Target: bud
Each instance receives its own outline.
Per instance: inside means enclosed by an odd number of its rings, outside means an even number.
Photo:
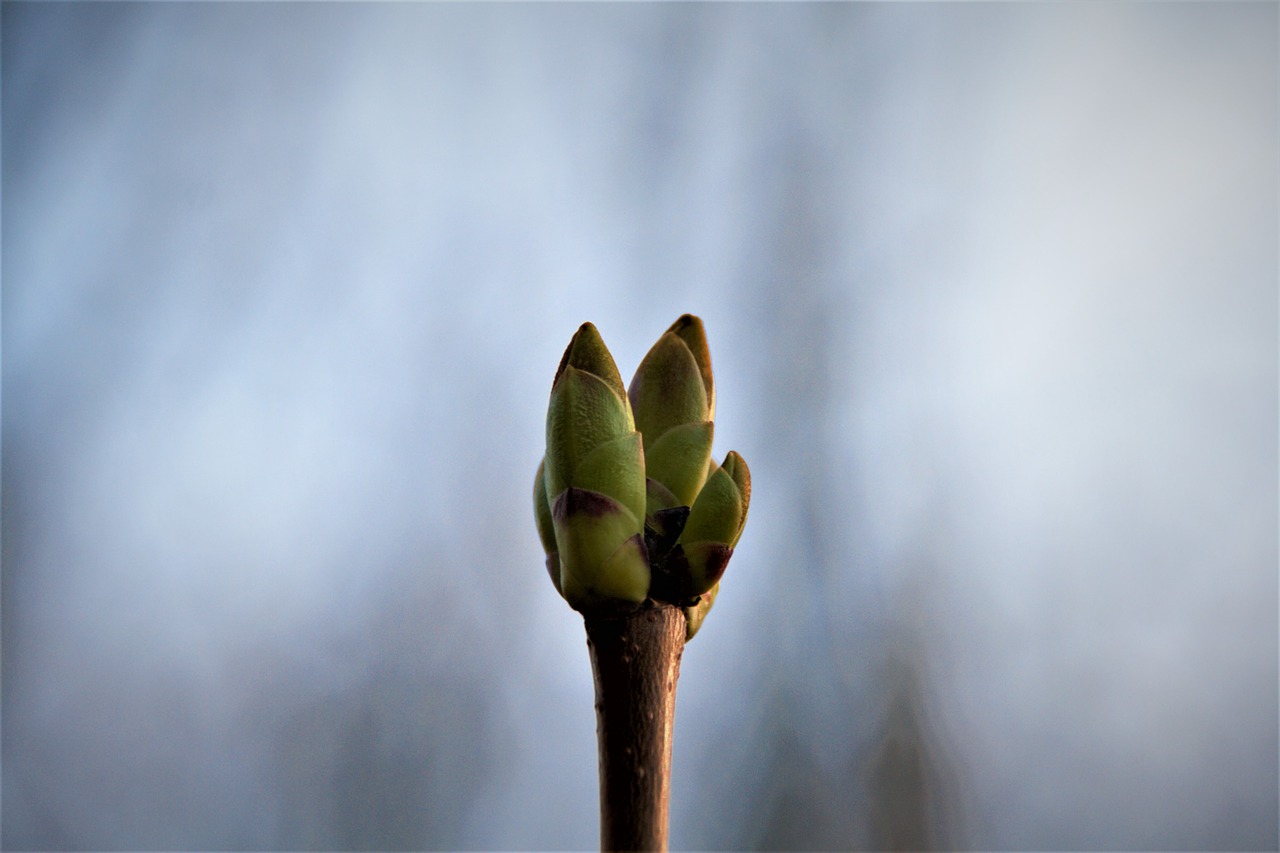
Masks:
[[[715,397],[709,350],[701,320],[687,313],[675,322],[658,340],[643,359],[632,380],[628,394],[637,426],[643,437],[647,483],[647,509],[651,526],[663,527],[656,513],[662,510],[692,506],[710,471]]]
[[[535,512],[551,570],[551,548],[545,531],[544,501],[549,511],[558,565],[557,589],[576,610],[589,609],[610,600],[639,603],[648,595],[650,571],[643,533],[646,493],[643,447],[617,367],[594,326],[588,322],[578,330],[562,358],[551,392],[546,431],[547,450],[542,469],[541,486],[535,485]]]
[[[744,527],[750,499],[750,473],[744,460],[734,451],[718,466],[711,457],[716,392],[703,322],[686,313],[663,334],[642,360],[628,389],[624,389],[616,365],[592,323],[584,324],[571,341],[556,373],[547,418],[547,449],[534,486],[535,516],[553,584],[575,609],[585,612],[641,602],[647,597],[683,608],[689,640],[696,634],[718,594],[719,583]]]
[[[717,585],[726,568],[745,525],[750,501],[751,485],[749,469],[740,455],[730,450],[723,464],[716,469],[707,480],[690,510],[687,520],[675,545],[667,556],[662,572],[662,585],[669,588],[665,592],[677,601],[701,595]]]

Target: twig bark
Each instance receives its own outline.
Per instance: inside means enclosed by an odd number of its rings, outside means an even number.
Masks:
[[[587,616],[585,623],[595,682],[599,760],[602,851],[666,851],[668,846],[668,813],[672,740],[676,690],[686,631],[686,618],[681,608],[648,602],[639,611],[619,616]]]

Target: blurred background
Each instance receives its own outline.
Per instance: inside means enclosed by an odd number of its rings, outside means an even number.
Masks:
[[[704,317],[715,360],[719,402],[716,456],[738,449],[755,475],[751,517],[713,613],[684,656],[675,737],[671,844],[677,849],[1275,849],[1277,842],[1277,6],[1273,4],[3,4],[3,845],[10,849],[591,849],[598,841],[593,691],[581,622],[548,583],[530,509],[552,375],[572,332],[587,319],[599,327],[625,376],[681,312]]]

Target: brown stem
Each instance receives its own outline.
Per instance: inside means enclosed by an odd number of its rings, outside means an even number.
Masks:
[[[686,633],[686,618],[680,607],[647,603],[642,609],[622,616],[587,616],[585,622],[595,682],[598,727],[601,821],[601,849],[608,851],[666,851],[668,846],[668,813],[671,752],[676,686]]]

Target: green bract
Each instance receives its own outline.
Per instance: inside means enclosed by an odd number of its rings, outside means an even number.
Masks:
[[[750,496],[750,476],[745,461],[734,451],[718,466],[711,458],[716,392],[703,322],[685,314],[660,337],[639,365],[629,389],[624,390],[616,365],[594,326],[585,323],[574,336],[556,373],[547,418],[547,449],[534,486],[535,517],[554,585],[573,607],[582,611],[642,602],[646,597],[684,607],[689,639],[697,632],[718,593],[719,583],[744,527]]]

